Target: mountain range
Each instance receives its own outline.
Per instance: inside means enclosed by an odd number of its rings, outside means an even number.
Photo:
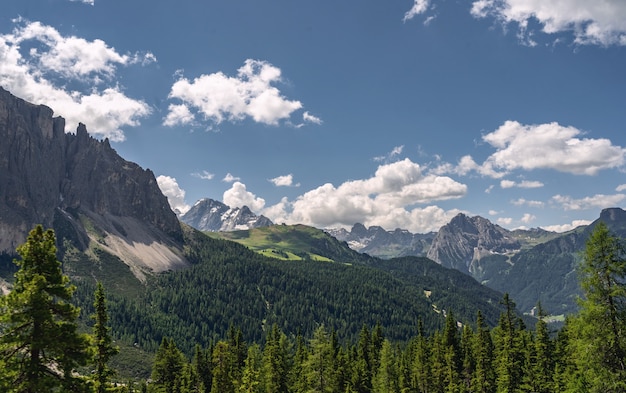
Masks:
[[[458,270],[473,277],[484,285],[496,290],[509,293],[521,311],[529,312],[540,302],[545,310],[554,315],[568,314],[577,311],[577,298],[581,295],[576,268],[580,260],[580,254],[590,233],[598,222],[603,221],[614,234],[626,238],[626,212],[618,207],[604,209],[597,220],[588,225],[563,233],[550,232],[540,228],[508,230],[499,226],[480,216],[469,217],[461,212],[434,234],[413,234],[403,230],[387,231],[379,227],[366,228],[361,224],[355,224],[350,231],[343,229],[326,230],[330,234],[346,242],[354,250],[383,258],[390,258],[408,255],[425,256],[443,266]]]
[[[502,309],[498,302],[502,294],[480,284],[470,277],[420,256],[384,260],[358,253],[321,230],[307,227],[278,225],[248,229],[251,238],[254,231],[267,230],[265,237],[278,250],[283,244],[299,242],[299,258],[275,258],[283,254],[263,255],[230,240],[215,239],[179,220],[159,188],[152,172],[120,157],[107,140],[97,140],[89,136],[85,125],[79,124],[75,133],[66,134],[64,121],[47,106],[31,104],[0,88],[0,220],[0,282],[3,290],[10,290],[16,248],[37,223],[55,229],[59,257],[64,271],[77,287],[75,298],[86,321],[93,310],[93,292],[96,281],[102,282],[108,293],[113,335],[134,350],[155,351],[164,336],[172,337],[189,353],[196,343],[206,346],[214,339],[225,336],[230,326],[239,326],[247,340],[261,340],[268,326],[275,323],[287,333],[309,335],[320,323],[335,329],[340,337],[354,339],[363,325],[381,324],[390,338],[398,341],[415,335],[419,318],[429,332],[443,324],[445,312],[454,311],[458,321],[473,322],[479,309],[489,324],[495,325]],[[185,216],[194,222],[214,225],[213,230],[270,223],[262,217],[254,217],[247,208],[233,209],[205,199]]]

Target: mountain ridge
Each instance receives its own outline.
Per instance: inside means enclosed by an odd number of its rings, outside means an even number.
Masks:
[[[221,202],[208,198],[199,199],[186,213],[179,215],[179,219],[183,222],[199,230],[204,231],[216,232],[225,231],[242,230],[255,228],[272,225],[272,221],[262,215],[257,216],[246,206],[233,208]]]

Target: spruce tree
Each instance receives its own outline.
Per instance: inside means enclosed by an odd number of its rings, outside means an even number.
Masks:
[[[572,344],[579,373],[575,379],[590,385],[590,391],[605,392],[626,392],[626,280],[626,255],[621,240],[612,235],[605,223],[598,223],[587,241],[580,270],[580,283],[585,297],[580,302],[581,309],[578,316],[573,319],[571,328]]]
[[[177,393],[180,391],[182,381],[181,380],[183,370],[186,362],[183,354],[176,346],[173,340],[166,337],[164,337],[158,350],[155,356],[152,373],[152,378],[154,386],[156,392]]]
[[[109,378],[116,373],[108,365],[110,358],[119,352],[119,349],[113,345],[108,324],[108,316],[104,286],[98,281],[96,290],[94,304],[95,312],[94,316],[95,322],[93,329],[93,335],[95,351],[94,357],[95,369],[94,377],[95,385],[95,389],[97,393],[105,393]]]
[[[5,392],[36,393],[58,390],[79,392],[88,388],[85,380],[76,374],[77,367],[85,365],[90,357],[88,335],[78,334],[76,320],[80,310],[70,303],[75,287],[69,284],[69,278],[62,273],[61,264],[56,258],[55,233],[50,229],[45,231],[40,224],[31,231],[26,242],[16,249],[22,259],[13,261],[20,267],[15,276],[15,285],[11,292],[0,299],[0,357],[3,369],[5,386],[1,386]]]

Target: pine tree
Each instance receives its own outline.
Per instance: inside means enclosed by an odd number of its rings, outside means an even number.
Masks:
[[[86,387],[86,382],[75,374],[77,367],[86,364],[90,357],[88,336],[77,332],[76,320],[80,310],[70,303],[75,287],[69,284],[69,278],[62,273],[61,264],[56,258],[55,235],[52,230],[45,231],[40,225],[31,231],[26,242],[16,249],[22,260],[14,261],[20,268],[15,275],[15,284],[13,289],[7,296],[0,298],[0,358],[2,362],[5,386],[2,391],[32,393],[52,391],[59,388],[68,391],[83,391]]]
[[[224,341],[219,341],[214,348],[212,356],[213,373],[211,393],[235,393],[235,385],[232,377],[233,373],[233,363],[232,359],[233,355],[232,349],[228,343]]]
[[[373,392],[378,393],[400,393],[399,382],[399,375],[396,360],[396,355],[390,342],[385,339],[382,344],[380,355],[380,364],[373,380]]]
[[[182,374],[186,361],[181,351],[176,346],[173,340],[166,337],[164,337],[158,350],[155,356],[152,373],[152,378],[154,386],[157,392],[176,393],[180,391],[182,381],[181,380]]]
[[[505,310],[500,317],[499,324],[494,330],[495,351],[496,353],[494,364],[496,371],[496,391],[499,393],[507,393],[516,391],[521,384],[522,359],[519,345],[520,343],[518,335],[518,322],[515,313],[515,304],[506,292],[501,303],[505,306]]]
[[[333,387],[334,369],[333,364],[334,362],[333,349],[329,335],[322,324],[315,331],[310,343],[310,349],[308,357],[304,364],[304,370],[307,377],[308,392],[314,393],[315,392],[321,393],[332,392]]]
[[[288,376],[289,372],[288,359],[288,353],[286,347],[286,336],[280,330],[275,323],[268,334],[263,353],[263,358],[262,371],[264,386],[264,391],[268,393],[282,393],[288,391]]]
[[[588,383],[591,391],[614,392],[626,392],[626,281],[626,254],[621,241],[610,233],[608,227],[603,223],[598,223],[587,241],[580,270],[580,283],[585,297],[580,302],[581,309],[578,316],[573,319],[571,332],[573,348],[579,372],[578,379]]]
[[[495,374],[493,369],[494,355],[494,349],[490,331],[486,325],[480,310],[477,315],[476,330],[474,337],[474,341],[472,346],[474,355],[475,367],[471,382],[471,391],[479,393],[489,393],[495,390]]]
[[[104,286],[98,281],[95,295],[95,300],[94,304],[95,312],[94,316],[95,322],[93,329],[93,333],[95,352],[93,360],[95,364],[95,371],[94,375],[95,389],[97,393],[105,393],[109,378],[116,373],[108,365],[110,358],[119,352],[119,349],[113,345],[108,324],[108,316]]]
[[[248,347],[246,359],[244,361],[244,368],[242,374],[242,382],[237,392],[244,393],[261,393],[261,366],[262,354],[258,344],[253,344]]]

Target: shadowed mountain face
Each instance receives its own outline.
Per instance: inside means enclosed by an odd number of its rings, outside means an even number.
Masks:
[[[99,141],[89,136],[83,123],[79,125],[75,134],[64,134],[64,118],[52,117],[53,111],[45,106],[31,104],[0,88],[0,169],[0,252],[14,253],[16,246],[25,241],[29,230],[37,224],[55,228],[61,245],[64,237],[71,239],[74,246],[82,250],[86,250],[94,239],[104,248],[130,265],[141,259],[140,254],[152,246],[161,247],[155,265],[166,269],[186,263],[177,249],[183,236],[179,222],[159,188],[153,173],[121,158],[109,144],[108,140]]]

